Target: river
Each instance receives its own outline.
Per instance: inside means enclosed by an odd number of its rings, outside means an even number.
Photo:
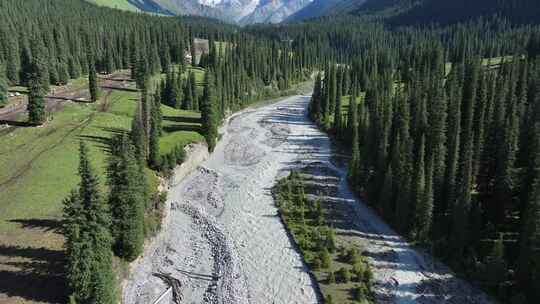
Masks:
[[[378,300],[399,303],[438,303],[452,299],[460,303],[488,303],[484,295],[468,284],[456,278],[448,268],[411,247],[391,229],[369,208],[356,199],[344,181],[345,171],[333,161],[334,151],[328,137],[316,128],[306,115],[309,97],[300,95],[287,98],[272,104],[247,109],[230,117],[220,130],[220,139],[214,152],[195,170],[170,187],[167,205],[170,209],[162,232],[147,249],[144,255],[131,266],[131,273],[123,288],[123,303],[151,303],[167,290],[167,285],[152,273],[165,273],[181,281],[182,303],[269,304],[316,303],[320,301],[312,280],[299,254],[291,242],[278,216],[270,190],[278,178],[283,176],[290,170],[309,163],[322,163],[338,173],[341,179],[339,197],[354,206],[358,225],[349,229],[366,240],[366,251],[373,260]],[[171,303],[172,291],[159,303]]]

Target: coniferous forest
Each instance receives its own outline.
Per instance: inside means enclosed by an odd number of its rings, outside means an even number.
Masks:
[[[8,86],[28,87],[28,126],[42,125],[48,120],[44,101],[52,85],[61,85],[83,76],[88,79],[92,103],[100,99],[97,75],[128,69],[140,95],[130,131],[113,136],[107,160],[106,176],[99,179],[90,161],[85,143],[80,143],[79,186],[64,200],[62,232],[64,236],[66,295],[71,303],[116,303],[118,295],[112,266],[113,256],[131,262],[142,254],[144,241],[154,227],[145,220],[145,214],[154,211],[147,188],[145,170],[168,172],[185,158],[183,146],[164,156],[159,152],[159,139],[163,132],[161,105],[201,114],[201,133],[212,152],[217,145],[219,125],[228,115],[257,101],[287,94],[294,85],[306,81],[314,82],[308,116],[349,154],[348,183],[381,217],[410,241],[443,260],[459,274],[490,292],[504,303],[537,303],[540,299],[540,103],[540,18],[531,11],[540,7],[533,1],[509,1],[487,10],[479,4],[464,14],[433,1],[421,8],[411,1],[390,12],[375,6],[352,14],[273,25],[256,25],[240,27],[201,17],[162,17],[98,7],[82,1],[52,0],[31,1],[1,0],[0,5],[0,107],[7,103]],[[185,61],[188,54],[195,58],[195,38],[208,39],[210,48],[197,63]],[[205,71],[200,89],[194,71],[187,69],[196,65]],[[417,17],[440,14],[452,11],[438,20]]]
[[[538,180],[536,163],[538,122],[535,118],[539,94],[538,72],[537,27],[503,26],[505,20],[493,19],[434,29],[399,28],[393,32],[374,22],[362,38],[358,57],[353,56],[346,65],[339,57],[324,64],[316,79],[310,110],[311,118],[350,150],[349,182],[394,228],[444,259],[467,276],[496,291],[505,300],[521,301],[526,293],[530,299],[537,299],[539,253],[538,248],[539,217],[536,194]],[[345,97],[349,105],[342,105]],[[516,286],[525,294],[516,292]]]

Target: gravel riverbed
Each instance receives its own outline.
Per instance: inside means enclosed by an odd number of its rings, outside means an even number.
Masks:
[[[367,253],[372,259],[378,291],[385,297],[378,297],[380,303],[490,303],[485,295],[465,282],[456,278],[448,268],[410,246],[352,194],[344,180],[345,170],[335,164],[330,140],[312,124],[306,116],[309,96],[293,96],[269,105],[244,110],[230,117],[220,130],[220,140],[213,154],[190,164],[201,164],[182,179],[172,183],[167,204],[169,209],[163,230],[145,250],[145,254],[134,263],[123,289],[123,303],[152,303],[169,287],[152,273],[167,273],[181,282],[182,303],[257,304],[319,303],[320,299],[300,255],[295,249],[279,219],[271,192],[274,182],[293,169],[312,164],[321,165],[335,173],[333,179],[339,179],[337,194],[339,200],[351,204],[357,224],[350,229],[365,240]],[[172,297],[169,293],[160,303],[172,303]]]

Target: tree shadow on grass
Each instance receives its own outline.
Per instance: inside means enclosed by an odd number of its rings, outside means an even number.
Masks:
[[[125,134],[129,135],[129,132],[125,130],[120,128],[104,127],[97,127],[100,129],[110,134],[109,136],[87,135],[82,135],[78,136],[80,140],[89,141],[95,143],[97,147],[98,147],[107,153],[111,153],[111,140],[114,136],[119,135]]]
[[[53,100],[59,100],[68,101],[76,103],[90,104],[94,102],[92,101],[87,99],[81,98],[74,98],[61,96],[49,95],[50,96],[46,96],[45,98]]]
[[[62,225],[62,221],[54,219],[13,219],[8,221],[10,222],[20,224],[22,228],[29,229],[37,229],[42,230],[45,232],[58,232]]]
[[[194,125],[170,125],[168,126],[164,126],[163,129],[166,133],[171,133],[179,131],[188,131],[201,133],[202,131],[200,126]]]
[[[163,119],[169,121],[183,123],[201,123],[201,119],[200,118],[192,117],[173,116],[172,116],[163,116]]]
[[[128,88],[119,87],[113,86],[101,86],[102,89],[107,89],[120,91],[131,92],[139,92],[139,90],[138,89]]]
[[[63,271],[63,267],[65,259],[64,252],[60,250],[53,250],[46,248],[25,247],[4,245],[0,245],[0,293],[10,297],[17,297],[31,301],[53,303],[64,303],[66,299],[65,282]]]
[[[31,124],[26,121],[7,120],[0,120],[0,125],[6,125],[20,127],[35,127],[35,125],[33,124]]]
[[[110,153],[111,149],[111,142],[110,138],[102,136],[86,135],[79,135],[78,138],[84,141],[87,141],[95,143],[97,147],[104,151],[108,153]]]

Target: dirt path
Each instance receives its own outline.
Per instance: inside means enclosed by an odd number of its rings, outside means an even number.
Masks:
[[[466,283],[456,279],[448,269],[413,249],[372,212],[351,194],[344,179],[345,169],[336,166],[333,158],[334,152],[327,136],[318,130],[306,117],[307,96],[295,96],[273,104],[246,110],[232,116],[221,130],[221,139],[212,155],[194,172],[172,187],[169,196],[170,212],[168,225],[163,237],[155,242],[154,249],[139,261],[125,287],[123,297],[124,303],[150,303],[166,290],[166,285],[151,275],[155,272],[167,273],[181,281],[185,303],[284,303],[316,303],[320,301],[300,256],[295,250],[280,221],[270,191],[277,178],[284,176],[290,169],[316,164],[334,172],[339,180],[337,199],[351,205],[356,225],[347,230],[358,235],[366,242],[366,249],[373,260],[377,282],[377,292],[384,296],[378,297],[381,303],[439,303],[452,300],[456,303],[484,303],[484,296]],[[161,303],[170,303],[169,297]]]
[[[58,111],[62,108],[62,104],[66,102],[77,102],[88,103],[90,98],[90,93],[86,84],[78,85],[69,84],[62,86],[54,86],[45,99],[45,109],[48,113]],[[111,94],[113,90],[125,90],[130,91],[134,90],[133,85],[133,81],[129,80],[129,71],[124,70],[108,75],[99,75],[99,85],[102,91],[103,102],[102,109],[107,109],[107,97]],[[5,107],[0,109],[0,124],[4,123],[18,125],[17,121],[22,114],[26,113],[28,100],[27,95],[22,95],[9,98],[9,104]]]

